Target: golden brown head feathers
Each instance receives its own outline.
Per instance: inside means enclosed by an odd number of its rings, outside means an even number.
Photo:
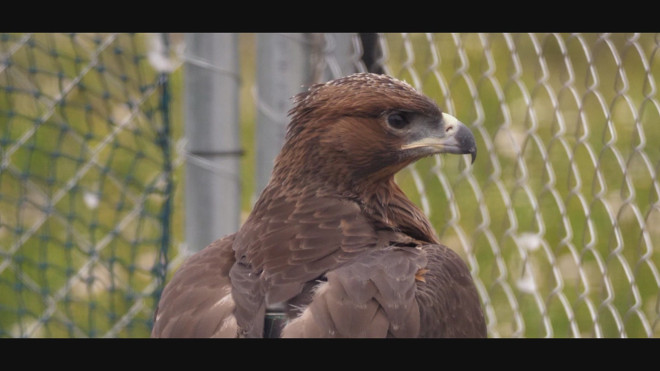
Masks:
[[[441,152],[464,153],[475,153],[474,139],[468,129],[454,119],[448,120],[435,103],[408,84],[388,76],[369,73],[358,73],[322,84],[318,84],[295,97],[285,143],[274,168],[274,177],[286,185],[286,177],[298,180],[315,178],[340,188],[356,189],[369,183],[386,181],[408,164],[422,157]],[[461,135],[454,138],[454,134],[459,128]],[[456,139],[465,140],[460,145]]]
[[[322,84],[313,85],[308,91],[301,93],[294,97],[294,107],[290,110],[291,122],[288,128],[287,137],[294,136],[305,129],[305,127],[316,122],[324,122],[347,116],[355,117],[374,118],[379,116],[388,111],[401,110],[416,111],[428,115],[440,115],[440,110],[432,100],[418,92],[409,84],[386,75],[381,75],[370,73],[357,73]]]

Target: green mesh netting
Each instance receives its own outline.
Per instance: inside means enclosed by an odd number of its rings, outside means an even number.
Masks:
[[[155,70],[150,62],[149,44],[156,35],[104,34],[0,34],[0,337],[52,337],[149,336],[154,305],[164,278],[172,186],[170,156],[168,74]]]

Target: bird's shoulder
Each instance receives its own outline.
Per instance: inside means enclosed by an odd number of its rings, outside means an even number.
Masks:
[[[382,336],[406,337],[486,337],[486,327],[478,294],[468,267],[460,256],[450,248],[440,244],[417,245],[411,244],[402,246],[393,245],[362,252],[350,262],[326,274],[327,278],[322,295],[327,296],[314,301],[324,303],[324,308],[316,307],[316,318],[323,315],[333,320],[327,320],[324,329],[346,336],[365,336],[378,327]],[[373,322],[358,322],[362,325],[375,326],[362,328],[349,325],[354,317],[347,312],[361,313],[368,303],[374,303],[379,309],[373,313]],[[378,323],[376,313],[384,315],[383,320]],[[334,306],[338,314],[340,309],[346,318],[333,313]]]
[[[178,269],[162,293],[154,318],[152,337],[190,337],[235,336],[237,330],[232,318],[234,304],[231,298],[231,289],[228,273],[234,262],[234,255],[231,246],[236,235],[232,234],[214,241],[205,248],[189,257]]]
[[[359,203],[345,196],[308,188],[299,191],[274,194],[258,203],[248,219],[238,232],[234,245],[234,249],[237,259],[244,259],[255,271],[264,272],[267,277],[285,281],[291,280],[301,282],[315,278],[324,272],[353,257],[362,251],[389,243],[388,239],[401,237],[388,232],[379,230],[374,220],[367,215]]]
[[[468,266],[460,255],[448,247],[440,244],[422,246],[427,263],[417,283],[416,297],[420,308],[420,319],[422,323],[433,324],[422,328],[421,337],[486,337],[486,325],[477,289]]]

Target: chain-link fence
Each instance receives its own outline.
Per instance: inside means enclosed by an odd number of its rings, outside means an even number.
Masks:
[[[309,82],[324,80],[353,71],[372,70],[407,80],[473,129],[480,152],[474,165],[455,155],[425,159],[399,173],[397,179],[405,191],[430,217],[442,241],[464,256],[473,272],[486,312],[490,337],[657,337],[660,333],[660,182],[657,175],[660,165],[660,106],[656,89],[660,37],[652,34],[458,34],[285,35],[289,41],[308,47]],[[0,336],[82,337],[87,336],[148,336],[152,313],[167,273],[171,273],[185,256],[183,248],[183,159],[196,157],[184,149],[182,105],[185,38],[178,35],[1,34],[0,49]],[[249,210],[256,186],[255,123],[262,116],[278,119],[264,94],[269,91],[259,74],[266,36],[240,35],[239,49],[241,65],[241,184],[244,213]],[[284,71],[284,60],[278,60],[272,71]],[[208,61],[193,61],[201,67]]]
[[[143,336],[149,333],[155,300],[154,294],[160,286],[170,235],[167,228],[171,210],[172,186],[168,76],[155,70],[149,60],[159,56],[148,56],[146,43],[154,41],[143,35],[27,34],[2,34],[0,41],[0,336],[56,337]]]
[[[561,337],[594,336],[654,337],[660,335],[660,273],[660,183],[657,175],[660,165],[660,109],[656,87],[660,71],[657,35],[592,34],[582,35],[387,35],[389,73],[409,79],[474,130],[481,154],[473,166],[457,167],[453,159],[439,157],[410,169],[404,176],[417,192],[419,201],[449,246],[462,250],[470,264],[486,308],[490,336]]]

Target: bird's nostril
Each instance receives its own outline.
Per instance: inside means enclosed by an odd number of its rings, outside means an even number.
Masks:
[[[454,117],[448,114],[444,113],[442,115],[445,128],[445,133],[447,134],[451,134],[455,131],[456,131],[459,124],[458,120]]]

